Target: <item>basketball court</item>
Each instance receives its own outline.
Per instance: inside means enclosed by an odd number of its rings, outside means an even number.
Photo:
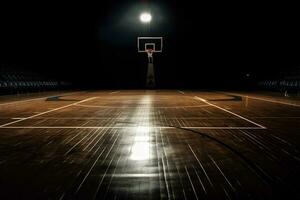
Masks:
[[[299,130],[300,108],[299,101],[258,93],[229,93],[210,91],[142,90],[122,91],[86,91],[57,94],[42,94],[30,96],[10,97],[0,97],[0,149],[1,197],[5,198],[58,199],[189,199],[261,199],[278,198],[297,195],[298,186],[294,184],[299,179],[300,155],[299,148],[300,140],[297,130]]]

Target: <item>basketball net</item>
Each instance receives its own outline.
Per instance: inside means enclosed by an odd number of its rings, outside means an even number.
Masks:
[[[151,57],[152,59],[153,53],[154,51],[151,49],[150,49],[146,50],[146,51],[148,55],[148,57]]]

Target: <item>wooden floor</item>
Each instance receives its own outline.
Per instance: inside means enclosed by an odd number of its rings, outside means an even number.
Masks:
[[[0,199],[300,199],[300,100],[272,94],[254,92],[248,93],[231,93],[203,91],[150,91],[92,91],[70,92],[59,94],[53,93],[0,97]]]

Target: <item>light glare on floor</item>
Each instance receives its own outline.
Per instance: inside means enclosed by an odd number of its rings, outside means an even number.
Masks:
[[[131,151],[131,157],[130,155],[131,160],[135,160],[139,161],[146,160],[150,159],[150,147],[149,142],[136,142],[138,143],[134,143],[134,144]]]

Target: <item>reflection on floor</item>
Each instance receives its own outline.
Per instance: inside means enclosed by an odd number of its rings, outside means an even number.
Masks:
[[[300,128],[300,109],[296,101],[288,102],[276,97],[266,99],[262,96],[231,94],[214,92],[164,91],[116,91],[82,92],[60,96],[60,101],[47,101],[47,97],[11,103],[6,99],[4,104],[0,104],[0,199],[7,199],[212,199],[298,199],[300,187],[296,184],[300,176],[300,139],[298,135]],[[73,99],[65,102],[64,99]]]

